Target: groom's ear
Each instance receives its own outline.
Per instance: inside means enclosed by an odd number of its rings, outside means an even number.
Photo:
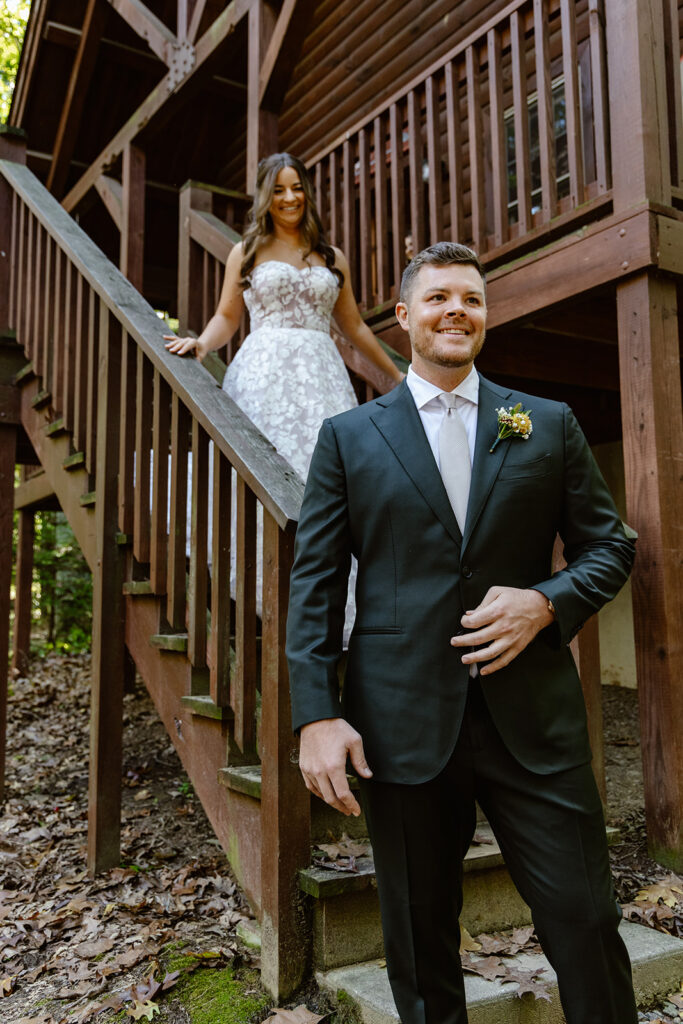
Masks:
[[[408,308],[406,304],[402,302],[398,302],[395,308],[395,314],[399,324],[404,331],[409,332],[408,313]]]

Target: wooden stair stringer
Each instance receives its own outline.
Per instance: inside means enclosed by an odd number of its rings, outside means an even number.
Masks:
[[[194,714],[181,699],[190,693],[191,664],[185,653],[160,649],[149,641],[158,631],[161,599],[153,595],[130,595],[125,597],[126,617],[126,644],[215,833],[255,914],[260,914],[261,892],[261,824],[260,801],[242,793],[230,791],[218,783],[218,772],[226,767],[229,722]]]
[[[36,377],[22,385],[20,404],[22,425],[45,472],[47,478],[68,520],[91,571],[96,563],[96,524],[92,509],[81,505],[80,500],[83,493],[89,490],[89,477],[85,469],[67,471],[62,464],[71,454],[71,441],[68,432],[51,437],[45,432],[51,421],[45,408],[35,408],[32,403],[40,389],[40,382]]]

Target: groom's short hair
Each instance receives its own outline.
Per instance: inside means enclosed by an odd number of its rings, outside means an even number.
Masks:
[[[481,276],[486,291],[485,271],[477,255],[473,250],[461,243],[442,241],[424,249],[415,256],[406,267],[402,275],[400,291],[400,302],[407,303],[416,278],[421,268],[426,265],[444,265],[461,264],[474,266]]]

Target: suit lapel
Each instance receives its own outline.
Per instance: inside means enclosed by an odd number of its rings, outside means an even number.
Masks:
[[[390,447],[403,468],[455,542],[460,546],[462,537],[411,393],[405,382],[376,402],[376,411],[371,415],[371,419]]]
[[[509,449],[509,442],[499,442],[493,453],[489,452],[497,433],[497,409],[510,395],[512,391],[500,387],[480,376],[480,380],[476,440],[472,474],[464,536],[463,547],[467,545]]]

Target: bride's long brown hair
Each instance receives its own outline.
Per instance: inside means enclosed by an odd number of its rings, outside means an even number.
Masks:
[[[249,275],[253,267],[258,250],[273,233],[273,222],[269,211],[273,200],[277,176],[285,167],[292,167],[299,176],[305,197],[305,208],[300,230],[306,246],[305,257],[316,251],[337,279],[340,289],[344,283],[343,273],[335,265],[335,252],[324,234],[320,217],[316,207],[311,181],[302,162],[287,152],[273,154],[261,160],[258,164],[254,196],[242,242],[243,256],[240,271],[242,288],[250,287]]]

